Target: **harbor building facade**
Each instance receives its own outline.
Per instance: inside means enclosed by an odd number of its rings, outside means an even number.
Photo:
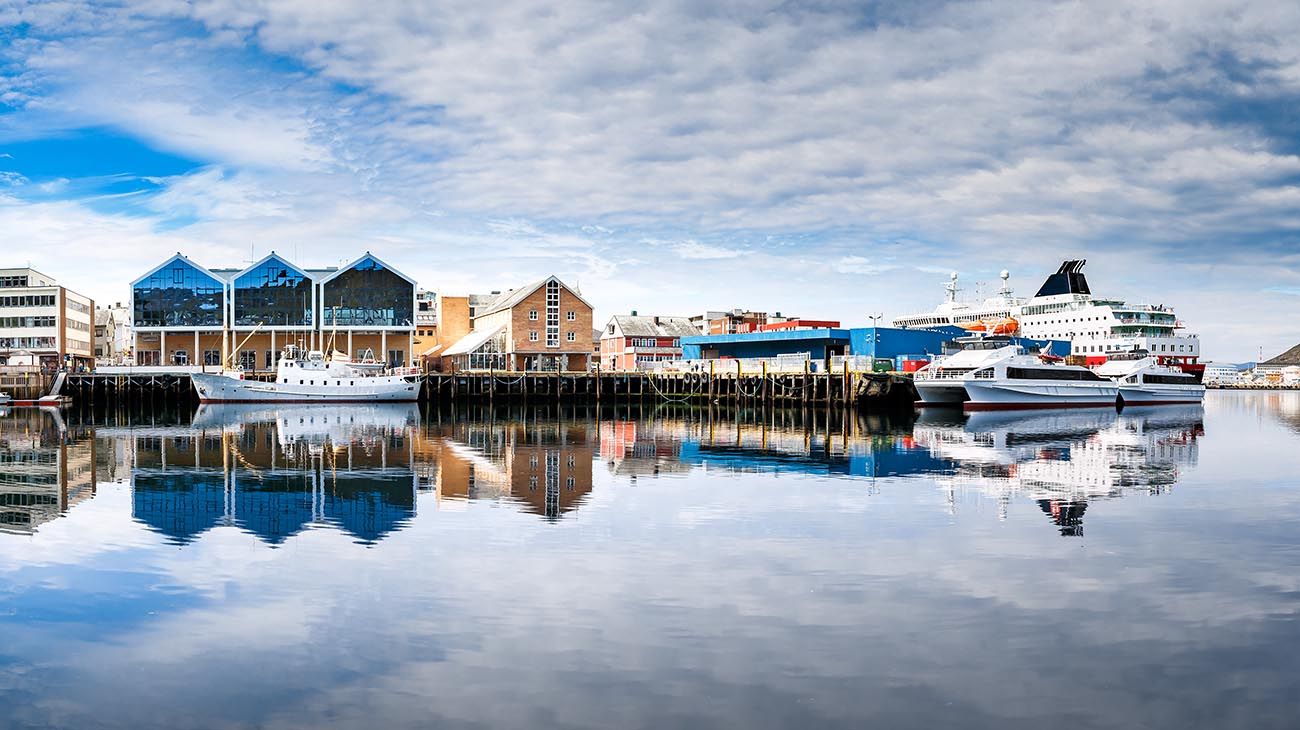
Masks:
[[[629,371],[657,362],[682,359],[681,338],[700,335],[697,328],[687,317],[640,316],[633,312],[629,315],[616,315],[610,319],[600,337],[600,348],[599,361],[602,368],[610,370]]]
[[[553,275],[529,285],[502,293],[494,302],[483,304],[471,302],[475,309],[470,332],[445,351],[444,364],[458,370],[560,371],[581,372],[591,368],[593,356],[593,308],[578,292]]]
[[[415,335],[416,282],[368,253],[342,267],[306,269],[273,252],[245,269],[206,269],[179,253],[132,283],[132,312],[134,321],[135,361],[137,365],[206,368],[237,367],[250,372],[274,370],[277,355],[285,345],[344,352],[354,359],[398,366],[409,364]]]
[[[0,269],[0,365],[41,368],[50,370],[65,366],[73,369],[92,367],[94,360],[94,302],[90,298],[61,286],[51,277],[30,268]]]

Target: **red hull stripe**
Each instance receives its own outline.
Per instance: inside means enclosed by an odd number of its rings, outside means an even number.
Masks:
[[[1032,403],[996,402],[966,402],[963,407],[965,411],[1009,410],[1046,409],[1082,408],[1115,408],[1117,404],[1113,401],[1105,402],[1083,402],[1049,403],[1036,402]]]
[[[1147,406],[1168,405],[1191,404],[1199,404],[1204,401],[1198,400],[1163,400],[1141,401],[1134,401],[1124,400],[1123,404],[1126,406]]]

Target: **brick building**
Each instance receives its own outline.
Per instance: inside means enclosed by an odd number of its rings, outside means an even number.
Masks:
[[[495,369],[517,371],[586,371],[592,364],[593,350],[592,346],[593,312],[591,305],[576,291],[553,275],[527,286],[504,292],[493,302],[475,307],[471,331],[444,352],[444,367],[448,359],[456,370]]]

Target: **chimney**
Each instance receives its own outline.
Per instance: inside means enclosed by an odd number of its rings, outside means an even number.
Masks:
[[[654,316],[653,319],[655,325],[658,326],[660,323],[660,317],[658,316]]]
[[[631,311],[631,316],[635,317],[638,314],[636,309]]]

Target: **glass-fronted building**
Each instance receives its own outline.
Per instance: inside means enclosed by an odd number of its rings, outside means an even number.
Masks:
[[[307,350],[345,351],[354,358],[402,366],[410,361],[415,327],[416,282],[368,253],[344,267],[321,270],[304,269],[273,252],[244,270],[206,269],[179,253],[132,284],[132,310],[136,320],[135,363],[142,366],[191,367],[236,367],[248,371],[271,371],[284,345],[293,344]]]

